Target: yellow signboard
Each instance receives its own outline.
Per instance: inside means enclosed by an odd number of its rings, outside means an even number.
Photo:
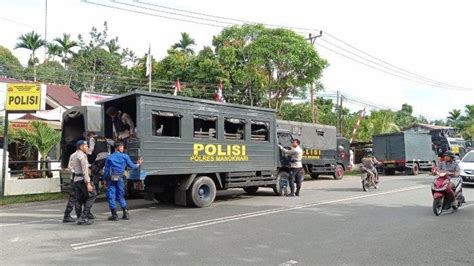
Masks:
[[[321,153],[321,151],[317,149],[305,149],[303,152],[303,159],[320,159]]]
[[[41,86],[38,84],[7,84],[7,90],[5,102],[5,107],[7,111],[36,111],[41,110],[42,104],[41,102],[42,94]]]
[[[245,145],[234,144],[234,145],[208,144],[204,144],[196,143],[193,146],[193,154],[190,158],[191,161],[198,162],[206,162],[239,161],[248,161],[248,158]]]

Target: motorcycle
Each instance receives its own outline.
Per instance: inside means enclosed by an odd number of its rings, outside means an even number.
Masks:
[[[452,195],[448,191],[448,186],[450,186],[452,173],[447,172],[436,172],[437,176],[434,180],[431,189],[433,197],[433,211],[436,216],[438,216],[444,211],[451,209],[456,210],[461,206],[464,201],[464,198],[462,194],[462,183],[461,179],[456,179],[454,186],[454,196],[457,200],[458,204],[454,206],[453,203],[454,199]]]
[[[376,176],[369,174],[365,167],[361,166],[360,168],[361,172],[361,181],[363,190],[367,192],[372,186],[375,189],[377,189]],[[378,176],[378,173],[377,174]]]

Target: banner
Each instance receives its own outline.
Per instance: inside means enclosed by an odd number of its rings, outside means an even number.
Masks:
[[[81,106],[100,106],[96,104],[96,102],[102,100],[112,97],[112,95],[106,95],[94,93],[84,92],[82,92],[81,95]]]

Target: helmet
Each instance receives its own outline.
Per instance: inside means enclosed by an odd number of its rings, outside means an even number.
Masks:
[[[455,154],[453,152],[449,151],[448,151],[444,153],[444,156],[448,156],[454,159],[455,158]]]
[[[365,148],[364,151],[364,156],[373,156],[373,152],[371,148]]]

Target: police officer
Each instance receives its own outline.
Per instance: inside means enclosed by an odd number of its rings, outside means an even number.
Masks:
[[[112,215],[108,219],[111,221],[118,221],[118,216],[116,210],[116,201],[118,201],[123,212],[122,219],[127,220],[129,219],[129,214],[127,208],[127,204],[124,197],[125,192],[124,183],[125,175],[125,171],[126,167],[133,169],[137,169],[143,163],[143,159],[139,159],[135,165],[128,155],[124,153],[124,144],[121,142],[115,142],[114,146],[116,151],[108,157],[106,161],[104,170],[104,174],[107,190],[106,194],[109,205],[110,210]]]
[[[69,223],[76,222],[76,221],[71,215],[71,214],[74,208],[76,215],[76,216],[79,220],[80,215],[81,217],[81,212],[80,207],[76,198],[74,181],[72,179],[71,182],[69,189],[68,187],[69,193],[69,197],[64,214],[63,223]]]
[[[286,155],[291,157],[291,162],[290,166],[291,168],[289,178],[290,188],[290,192],[289,197],[299,196],[302,183],[304,176],[304,171],[302,165],[302,161],[303,151],[300,146],[301,143],[299,139],[293,139],[292,146],[290,150],[286,149],[280,145],[279,146],[282,152]],[[296,194],[295,191],[295,181],[296,183]]]
[[[73,174],[73,180],[75,188],[75,193],[78,203],[79,209],[81,214],[77,222],[78,225],[91,225],[93,222],[91,213],[91,209],[95,201],[96,197],[96,193],[92,184],[91,179],[89,173],[89,166],[87,158],[88,146],[86,140],[80,140],[76,142],[77,150],[71,155],[69,163],[69,167]]]

